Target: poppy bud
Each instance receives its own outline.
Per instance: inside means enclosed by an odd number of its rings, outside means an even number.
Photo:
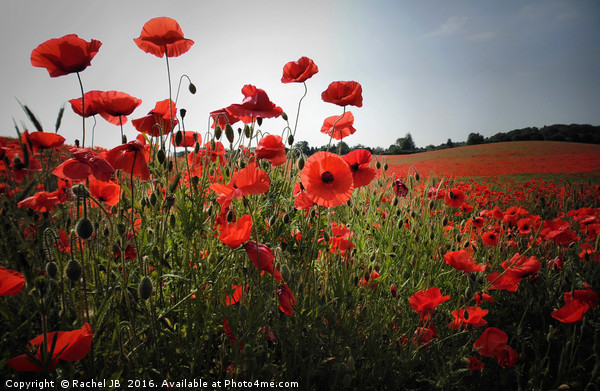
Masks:
[[[262,125],[262,119],[261,117],[257,117],[256,120],[257,123],[259,127]]]
[[[281,274],[284,281],[289,281],[291,276],[291,272],[287,264],[282,264],[279,269]]]
[[[75,146],[79,148],[80,147],[80,143],[78,139],[75,139],[74,144],[75,142]]]
[[[286,113],[284,112],[282,112],[281,116],[283,120],[288,121],[288,117]]]
[[[247,319],[248,317],[248,308],[243,304],[241,304],[239,310],[241,319]]]
[[[347,360],[346,366],[348,371],[354,371],[355,369],[355,364],[352,356],[349,356],[349,358]]]
[[[181,178],[181,173],[179,172],[177,172],[175,176],[170,185],[169,189],[170,193],[174,193],[178,186]]]
[[[164,202],[163,207],[164,210],[170,209],[174,204],[175,200],[175,196],[172,194],[168,194],[170,195],[167,195]]]
[[[88,239],[93,235],[94,231],[94,227],[92,223],[87,217],[84,217],[80,220],[79,220],[76,226],[76,230],[77,234],[80,238],[84,240]]]
[[[348,373],[346,373],[343,378],[343,387],[345,388],[349,388],[351,384],[352,380],[352,378],[350,374]]]
[[[188,87],[189,90],[191,94],[195,94],[197,91],[197,90],[196,86],[192,83],[190,82],[189,86]]]
[[[194,145],[194,153],[197,154],[198,154],[200,148],[200,144],[196,141]]]
[[[58,271],[58,267],[56,263],[56,262],[53,262],[53,261],[46,264],[46,272],[49,277],[53,279],[55,279],[57,275]]]
[[[291,147],[293,145],[294,141],[294,136],[292,135],[291,134],[288,138],[288,143]]]
[[[118,223],[117,226],[117,231],[119,236],[122,237],[125,235],[126,231],[126,225],[123,223]]]
[[[150,204],[154,207],[157,203],[157,197],[156,193],[152,192],[154,193],[151,193],[150,198]]]
[[[66,267],[65,272],[66,276],[72,281],[75,282],[79,280],[81,276],[82,272],[82,268],[80,264],[76,260],[72,259],[73,260],[70,260]]]
[[[164,149],[159,149],[159,150],[157,153],[157,159],[159,163],[159,164],[163,165],[166,159],[166,154]]]
[[[186,115],[187,112],[186,109],[182,109],[184,108],[180,109],[180,117],[183,119]]]
[[[108,227],[105,227],[103,231],[103,233],[104,237],[108,237],[110,235],[110,231]]]
[[[398,229],[402,229],[404,224],[403,220],[401,218],[398,222]]]
[[[398,202],[398,197],[395,197],[392,204],[393,206],[397,206],[399,201]]]
[[[239,162],[239,165],[241,169],[245,168],[246,166],[245,160],[244,162],[243,160]]]
[[[227,140],[231,143],[233,143],[234,139],[234,132],[232,126],[228,123],[227,122],[225,129],[225,133]]]
[[[218,124],[215,128],[214,135],[217,140],[219,140],[220,139],[222,134],[222,130],[220,126]]]
[[[327,243],[329,243],[330,239],[330,237],[328,233],[326,232],[328,231],[324,231],[323,234],[324,241]]]
[[[397,297],[397,287],[396,289],[395,285],[391,285],[390,287],[390,291],[392,295],[394,298]]]
[[[388,163],[386,162],[383,167],[384,171],[387,171],[389,167]]]
[[[290,218],[289,214],[285,213],[287,214],[284,214],[283,219],[284,224],[288,224],[290,222]]]
[[[151,280],[148,276],[144,276],[138,285],[138,293],[139,297],[143,300],[147,300],[151,295],[153,290],[153,285]]]
[[[268,222],[270,227],[275,225],[277,216],[275,215],[276,214],[272,215]]]
[[[169,221],[171,228],[175,228],[176,224],[176,219],[174,214],[171,214],[170,217]]]
[[[199,181],[199,177],[197,176],[193,176],[192,179],[192,183],[196,188],[198,185]]]
[[[376,168],[379,169],[381,168],[381,164],[378,160],[376,163]]]
[[[234,218],[234,214],[232,210],[229,210],[226,215],[226,219],[228,223],[232,222],[233,218]]]
[[[297,164],[297,166],[300,171],[303,170],[305,163],[304,156],[301,156],[298,161]]]
[[[419,181],[420,177],[419,173],[417,172],[415,172],[415,176],[414,176],[417,181]]]
[[[252,136],[252,130],[247,123],[246,125],[245,123],[243,131],[246,138],[251,138]]]
[[[169,172],[172,172],[174,167],[174,165],[173,160],[169,160],[167,166]]]
[[[178,130],[175,135],[175,143],[177,146],[181,145],[181,144],[183,140],[183,132],[180,130]]]
[[[124,133],[122,136],[122,144],[126,144],[128,142],[127,137]]]
[[[449,197],[452,201],[453,200],[457,197],[456,196],[453,192],[452,189],[449,193]]]

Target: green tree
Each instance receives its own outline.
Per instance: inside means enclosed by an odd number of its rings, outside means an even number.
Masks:
[[[477,133],[470,133],[468,136],[467,141],[467,145],[475,145],[484,143],[485,139],[481,134]]]

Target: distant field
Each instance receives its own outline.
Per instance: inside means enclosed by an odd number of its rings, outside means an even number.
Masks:
[[[421,175],[438,175],[462,177],[496,176],[509,175],[548,174],[557,174],[569,177],[600,177],[600,145],[562,142],[538,141],[522,141],[468,146],[408,155],[394,155],[379,158],[386,158],[391,171],[405,176],[410,166],[414,166]]]

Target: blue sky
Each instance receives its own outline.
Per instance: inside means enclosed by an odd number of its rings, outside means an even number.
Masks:
[[[12,119],[29,125],[15,98],[28,105],[38,116],[47,131],[53,131],[58,108],[69,99],[81,97],[75,74],[51,79],[45,69],[30,66],[30,53],[40,42],[74,32],[86,40],[97,39],[104,43],[91,65],[81,74],[85,90],[121,90],[144,101],[129,119],[143,117],[157,101],[169,98],[165,61],[140,50],[133,42],[148,19],[164,15],[177,19],[187,37],[196,42],[189,52],[170,61],[174,89],[183,73],[189,75],[199,90],[192,96],[183,88],[177,106],[187,109],[186,130],[207,131],[208,112],[242,101],[242,85],[252,84],[265,90],[273,102],[282,107],[293,122],[303,86],[280,83],[283,64],[307,55],[318,65],[320,72],[307,81],[308,93],[302,106],[296,140],[306,140],[313,146],[327,145],[328,137],[318,132],[325,118],[342,112],[340,107],[321,101],[320,95],[332,80],[354,80],[363,84],[363,108],[348,108],[354,113],[356,133],[345,140],[348,144],[387,147],[409,131],[418,146],[465,140],[471,131],[487,136],[517,128],[564,123],[600,124],[600,2],[593,0],[501,1],[383,1],[233,1],[105,1],[101,2],[4,0],[0,20],[0,48],[4,54],[0,79],[0,135],[15,135]],[[111,148],[119,143],[119,128],[98,117],[94,144]],[[70,143],[81,136],[81,121],[67,105],[60,132]],[[280,119],[265,120],[261,129],[279,135],[286,124]],[[124,129],[130,140],[138,133],[128,122]],[[86,122],[89,130],[94,122]]]

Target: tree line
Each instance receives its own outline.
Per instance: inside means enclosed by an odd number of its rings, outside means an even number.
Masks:
[[[520,141],[554,141],[575,142],[595,144],[600,144],[600,127],[586,124],[556,124],[548,126],[516,129],[506,132],[499,132],[487,138],[476,132],[471,132],[468,136],[466,141],[455,142],[450,139],[439,145],[428,145],[424,148],[416,146],[410,132],[399,138],[392,144],[386,148],[380,147],[369,147],[359,144],[352,147],[341,140],[341,153],[346,154],[355,149],[365,149],[376,155],[390,155],[407,154],[444,149],[468,145],[472,145],[501,142]],[[311,147],[307,141],[299,141],[294,144],[294,148],[301,150],[305,155],[309,156],[317,152],[327,150],[327,144],[320,147]],[[339,151],[340,145],[336,143],[335,150]]]

